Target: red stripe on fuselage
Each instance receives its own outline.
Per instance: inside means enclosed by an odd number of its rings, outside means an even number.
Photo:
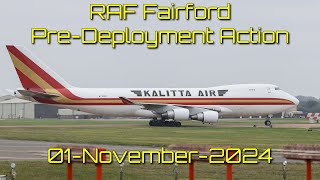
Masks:
[[[206,106],[211,105],[293,105],[288,103],[289,104],[269,103],[177,103],[171,102],[173,103],[166,103],[166,104],[183,105],[208,105]],[[128,104],[120,103],[63,103],[59,103],[53,102],[55,103],[48,103],[50,104],[67,105],[80,105],[78,106],[87,105],[126,105]],[[43,103],[47,103],[45,102],[39,101],[39,102]]]
[[[227,98],[211,97],[207,98],[207,97],[200,98],[200,97],[193,98],[193,97],[188,98],[184,97],[179,98],[175,98],[167,97],[169,98],[163,97],[165,98],[127,98],[130,100],[275,100],[290,101],[285,99],[279,98],[245,98],[247,97],[239,98]],[[117,98],[109,98],[112,99],[119,99]]]
[[[173,101],[169,102],[160,102],[166,104],[188,105],[293,105],[294,103],[290,101],[282,99],[272,98],[209,98],[173,98],[169,98]],[[62,103],[64,105],[128,105],[122,102],[117,103],[113,103],[101,102],[102,103],[96,102],[92,102],[94,103]],[[271,100],[269,99],[276,100],[282,100],[286,102],[229,102],[236,99],[237,100],[247,100],[245,101],[252,100]],[[193,99],[210,100],[212,101],[210,102],[180,102],[176,100],[195,100]],[[151,98],[132,98],[129,100],[134,100],[138,102],[142,102],[145,100],[151,100],[153,99]],[[121,100],[118,98],[103,98],[105,99],[100,99],[101,101],[106,100]],[[169,100],[165,98],[162,99],[158,98],[154,98],[153,100]],[[214,100],[221,100],[223,99],[225,101],[223,102],[214,102]],[[151,102],[146,102],[149,103],[153,103]],[[61,103],[56,103],[56,104],[60,104]],[[156,103],[158,102],[153,102]]]

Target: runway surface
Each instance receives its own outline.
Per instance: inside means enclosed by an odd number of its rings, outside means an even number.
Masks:
[[[120,155],[122,155],[124,151],[135,150],[139,151],[146,150],[159,150],[162,148],[158,147],[134,146],[107,145],[95,144],[87,144],[65,143],[50,142],[36,141],[12,140],[0,140],[0,161],[15,161],[38,160],[47,160],[47,152],[48,148],[53,147],[57,145],[78,146],[85,146],[83,147],[89,146],[105,148],[111,151],[115,151]],[[281,153],[276,152],[272,153],[273,163],[281,163],[286,160]],[[304,161],[288,160],[286,161],[291,162],[302,162]],[[146,158],[146,160],[148,159],[150,158]]]
[[[121,154],[126,150],[159,150],[160,148],[149,147],[137,146],[127,146],[107,145],[109,146],[98,144],[87,144],[65,143],[50,142],[36,141],[13,140],[1,140],[0,138],[0,161],[3,160],[47,160],[47,152],[48,148],[52,147],[56,147],[56,145],[80,146],[88,147],[87,146],[106,148],[108,150],[112,151],[116,151],[120,154]]]

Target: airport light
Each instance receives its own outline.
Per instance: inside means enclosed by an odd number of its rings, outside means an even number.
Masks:
[[[120,164],[120,180],[123,180],[123,171],[124,163]]]
[[[11,163],[11,168],[14,169],[15,169],[16,165],[15,163]]]
[[[283,164],[283,180],[286,180],[286,169],[287,161],[284,161]]]
[[[175,167],[174,171],[175,175],[175,180],[178,180],[178,165],[179,164],[175,163]]]
[[[15,163],[11,163],[10,167],[11,165],[11,174],[12,180],[16,179],[16,175],[17,175],[15,168],[16,168],[16,164]]]

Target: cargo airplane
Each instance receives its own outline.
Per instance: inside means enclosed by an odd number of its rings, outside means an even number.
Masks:
[[[181,121],[192,120],[196,120],[205,123],[213,123],[218,121],[219,117],[252,116],[266,116],[265,125],[270,126],[271,122],[267,115],[283,112],[294,108],[298,105],[299,101],[293,96],[280,89],[277,86],[268,84],[242,84],[203,88],[108,88],[104,89],[90,88],[79,88],[70,85],[27,50],[19,46],[7,45],[7,49],[11,58],[23,87],[16,90],[15,95],[16,97],[42,103],[54,105],[62,108],[66,108],[101,115],[125,117],[137,117],[150,118],[149,126],[181,126]]]

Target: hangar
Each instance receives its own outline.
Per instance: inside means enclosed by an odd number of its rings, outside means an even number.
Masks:
[[[68,109],[59,109],[58,112],[58,118],[61,119],[101,119],[105,117],[97,115],[96,115],[84,112]]]
[[[0,119],[51,119],[55,118],[66,119],[94,119],[109,118],[105,117],[91,114],[73,110],[65,109],[60,109],[57,107],[49,105],[25,100],[17,98],[13,96],[8,95],[0,97]]]
[[[0,97],[0,118],[3,119],[31,119],[52,118],[57,118],[58,110],[58,109],[59,108],[48,105],[33,102],[16,98],[17,97],[9,96],[2,96],[4,97]]]

